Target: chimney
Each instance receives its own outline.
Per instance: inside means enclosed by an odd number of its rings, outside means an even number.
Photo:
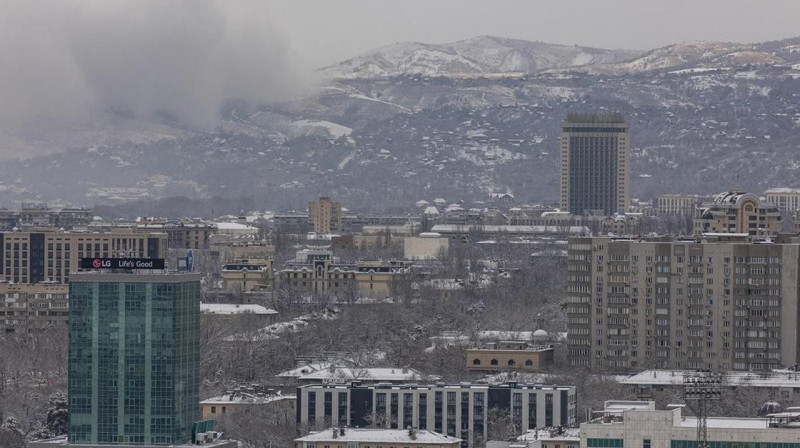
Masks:
[[[417,438],[417,429],[412,426],[408,426],[408,434],[410,439],[412,440],[416,440]]]
[[[332,436],[334,439],[338,438],[338,435],[337,428],[334,427],[332,432]]]
[[[342,436],[346,435],[345,434],[345,429],[346,428],[343,427],[339,428],[339,434]]]

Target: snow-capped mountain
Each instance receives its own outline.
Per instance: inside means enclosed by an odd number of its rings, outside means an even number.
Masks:
[[[626,50],[610,50],[586,47],[562,45],[489,36],[478,37],[448,44],[429,44],[413,42],[400,43],[376,49],[356,57],[319,70],[326,77],[332,79],[342,79],[388,77],[411,74],[434,76],[465,76],[511,74],[529,74],[551,69],[625,61],[638,56],[642,52]]]

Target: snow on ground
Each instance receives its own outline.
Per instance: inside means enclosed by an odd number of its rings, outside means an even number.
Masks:
[[[322,120],[313,120],[305,119],[292,122],[290,125],[295,136],[319,135],[321,133],[325,133],[333,139],[336,139],[342,137],[347,137],[348,141],[352,143],[356,142],[349,137],[352,132],[352,128],[351,128],[328,121]]]

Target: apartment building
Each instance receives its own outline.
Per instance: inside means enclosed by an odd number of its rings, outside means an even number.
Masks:
[[[782,212],[794,212],[800,210],[800,189],[784,188],[773,188],[765,191],[766,201],[776,207]]]
[[[311,433],[303,437],[295,439],[295,448],[315,448],[320,447],[335,448],[458,448],[463,440],[430,431],[419,431],[413,428],[405,430],[399,429],[334,428],[328,430]]]
[[[64,284],[51,283],[21,284],[0,283],[0,333],[29,332],[39,331],[48,328],[67,328],[69,316],[68,305],[68,286]]]
[[[631,146],[629,128],[621,113],[597,114],[569,113],[562,125],[559,145],[561,158],[560,171],[560,209],[577,215],[596,214],[605,216],[628,212],[630,205],[630,156]]]
[[[123,228],[97,233],[61,231],[0,232],[0,275],[0,281],[28,284],[44,282],[67,283],[71,273],[77,271],[80,259],[86,257],[100,257],[163,258],[167,248],[167,234],[162,232],[138,231],[134,229]]]
[[[413,427],[419,430],[428,430],[463,439],[462,447],[471,446],[477,442],[486,440],[489,410],[496,409],[509,413],[519,434],[533,428],[560,426],[570,426],[576,424],[576,391],[574,386],[552,386],[511,383],[500,385],[462,383],[457,385],[448,385],[441,383],[433,385],[396,385],[382,384],[363,386],[356,382],[347,385],[316,385],[299,387],[297,391],[297,423],[313,427],[343,426],[358,427],[376,426],[391,429]]]
[[[266,289],[272,285],[274,275],[273,270],[273,260],[270,258],[266,259],[242,259],[224,265],[221,271],[221,275],[223,280],[223,286],[226,291],[236,293],[242,293],[262,290]]]
[[[704,233],[739,233],[757,236],[776,235],[782,231],[782,219],[780,211],[777,207],[767,202],[762,202],[758,197],[750,193],[733,191],[721,193],[715,196],[712,202],[704,204],[697,210],[694,221],[694,233],[699,236]]]
[[[315,233],[326,234],[333,232],[338,232],[342,231],[342,225],[343,211],[341,203],[332,201],[329,197],[321,197],[316,201],[312,201],[308,203],[308,223]]]
[[[570,365],[601,369],[658,368],[678,369],[763,370],[793,365],[799,361],[800,335],[798,328],[798,266],[800,262],[800,245],[756,242],[722,242],[718,240],[673,240],[666,238],[639,240],[594,237],[569,239],[567,300],[568,358]]]

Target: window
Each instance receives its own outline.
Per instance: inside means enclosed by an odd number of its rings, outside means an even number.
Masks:
[[[492,359],[490,362],[490,364],[494,366],[498,365],[498,360],[496,359]]]
[[[477,359],[477,358],[473,360],[473,365],[481,365],[481,363],[480,359]]]
[[[644,439],[642,448],[651,448],[651,439]]]
[[[533,361],[529,359],[525,361],[525,366],[533,366]]]
[[[216,406],[211,406],[211,414],[216,414]]]
[[[514,366],[515,365],[515,361],[513,359],[509,359],[507,363],[509,367],[510,366]]]

